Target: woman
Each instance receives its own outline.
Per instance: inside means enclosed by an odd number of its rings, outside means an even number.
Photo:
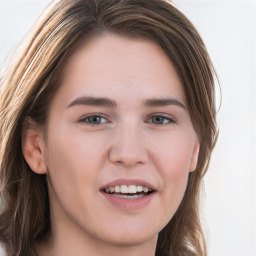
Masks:
[[[1,82],[0,120],[1,124],[1,189],[4,203],[0,219],[0,238],[8,255],[128,255],[154,255],[197,256],[208,255],[199,217],[199,198],[202,179],[207,169],[216,138],[214,90],[214,71],[205,47],[197,31],[184,15],[169,2],[162,0],[61,0],[52,3],[35,26],[23,51]]]

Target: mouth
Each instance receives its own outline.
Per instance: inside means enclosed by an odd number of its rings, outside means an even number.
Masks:
[[[114,186],[110,186],[103,189],[103,192],[108,194],[122,198],[129,199],[135,199],[144,197],[149,195],[155,191],[151,188],[146,186],[140,185],[116,185]]]
[[[144,209],[148,209],[154,199],[157,195],[157,191],[155,187],[151,184],[143,180],[139,179],[117,179],[113,181],[104,185],[100,190],[105,199],[114,206],[122,210],[129,211],[136,211]]]

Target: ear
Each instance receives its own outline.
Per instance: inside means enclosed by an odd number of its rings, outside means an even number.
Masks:
[[[43,154],[44,138],[42,129],[30,118],[27,118],[24,125],[22,133],[22,151],[25,159],[27,163],[34,172],[38,174],[45,174],[47,169],[46,166]]]
[[[198,159],[200,148],[200,143],[198,138],[197,138],[194,146],[191,160],[190,165],[190,172],[196,171],[195,170],[197,166]]]

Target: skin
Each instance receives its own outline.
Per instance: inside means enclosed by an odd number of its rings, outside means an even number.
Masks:
[[[35,246],[39,255],[92,255],[96,256],[103,255],[147,256],[154,255],[158,234],[174,215],[184,195],[189,173],[195,170],[200,146],[197,135],[193,128],[187,108],[185,95],[179,78],[172,64],[161,48],[152,41],[129,39],[111,34],[105,34],[88,42],[72,56],[66,66],[61,86],[50,105],[48,121],[44,128],[33,125],[25,133],[23,143],[24,156],[34,172],[41,174],[47,173],[49,187],[52,230],[51,236],[46,242]],[[103,186],[118,178],[143,180],[152,184],[156,190],[154,197],[145,207],[136,210],[124,209],[115,206],[106,199],[100,190]],[[75,100],[82,97],[103,97],[115,102],[115,106],[72,104]],[[144,104],[146,100],[173,98],[171,104],[154,106]],[[92,125],[92,119],[87,117],[93,114],[101,117],[96,118],[99,123]]]

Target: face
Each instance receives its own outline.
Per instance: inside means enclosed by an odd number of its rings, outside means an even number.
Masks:
[[[176,211],[183,197],[186,188],[189,172],[196,169],[199,146],[198,139],[191,122],[182,85],[172,64],[160,47],[152,42],[125,38],[109,34],[94,39],[74,54],[67,64],[61,86],[50,106],[48,122],[41,145],[41,151],[47,170],[51,207],[52,224],[54,232],[77,230],[93,241],[103,242],[111,244],[139,244],[156,237],[159,232],[169,221]]]

